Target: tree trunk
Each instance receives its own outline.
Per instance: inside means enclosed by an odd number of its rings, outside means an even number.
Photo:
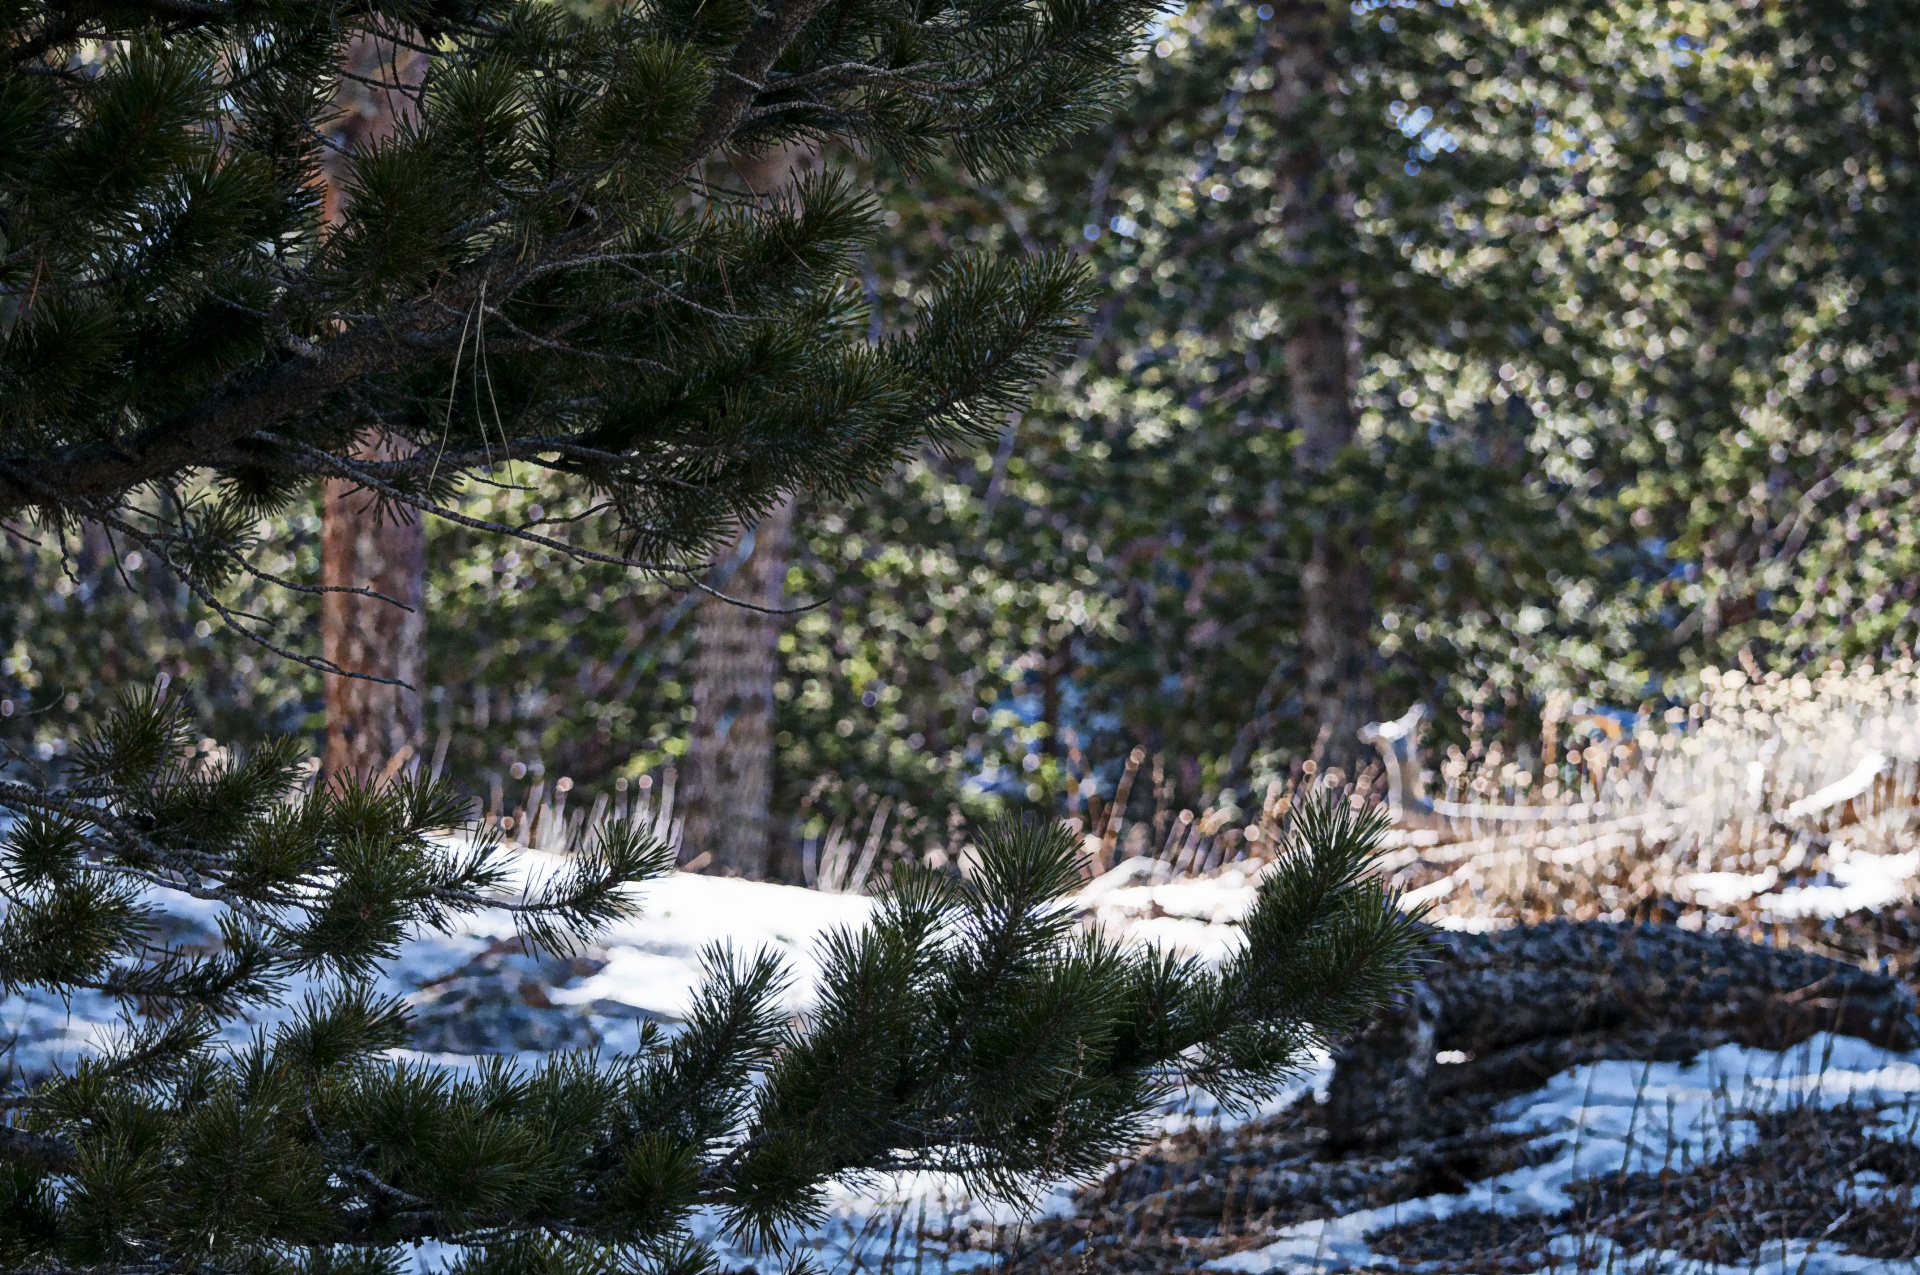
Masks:
[[[692,697],[695,714],[681,776],[684,818],[681,857],[717,874],[765,879],[772,862],[773,715],[780,618],[710,597],[697,609]],[[734,560],[751,535],[750,555],[720,587],[722,593],[759,607],[781,606],[794,507],[789,499],[743,536],[722,562]]]
[[[381,511],[370,494],[338,479],[325,483],[322,535],[322,577],[327,586],[368,588],[394,601],[343,593],[323,594],[321,631],[324,658],[346,671],[403,682],[402,686],[334,674],[325,682],[328,731],[323,773],[330,778],[376,779],[400,768],[419,750],[425,734],[421,686],[424,669],[425,540],[419,518],[404,520],[397,511]]]
[[[353,594],[323,594],[321,622],[323,657],[345,671],[407,683],[397,686],[353,677],[328,676],[326,686],[327,740],[322,773],[329,778],[377,779],[405,766],[425,738],[421,688],[424,671],[425,534],[422,519],[382,510],[372,496],[339,479],[324,483],[322,518],[322,578],[327,586],[368,588],[402,605]],[[348,70],[361,79],[342,79],[337,104],[343,111],[335,140],[346,153],[384,139],[413,106],[403,88],[380,89],[364,81],[377,80],[400,86],[418,84],[426,67],[421,55],[370,35],[357,40],[347,54]],[[344,165],[338,152],[329,152],[324,171],[323,219],[330,227],[340,223],[345,206]],[[369,454],[375,458],[393,456],[396,443],[383,438]]]
[[[1272,39],[1276,128],[1293,141],[1282,166],[1284,253],[1295,285],[1283,348],[1293,425],[1301,434],[1294,460],[1308,474],[1325,470],[1356,438],[1350,354],[1353,343],[1351,305],[1336,263],[1351,258],[1352,230],[1348,200],[1329,179],[1328,157],[1319,139],[1328,136],[1328,105],[1338,93],[1332,43],[1346,8],[1306,0],[1280,6]],[[1321,765],[1340,765],[1351,775],[1364,750],[1357,733],[1375,717],[1371,639],[1373,612],[1363,511],[1334,509],[1315,533],[1300,581],[1303,615],[1304,702]]]
[[[695,714],[680,778],[683,816],[681,860],[717,874],[765,880],[772,872],[775,850],[771,799],[773,788],[773,686],[778,670],[780,618],[708,597],[697,609],[691,696]],[[790,498],[742,536],[720,562],[735,561],[748,535],[752,537],[750,556],[718,589],[722,593],[763,608],[782,606],[794,505]],[[732,156],[730,173],[716,175],[749,198],[763,202],[794,184],[818,159],[805,147],[787,146],[754,157]]]

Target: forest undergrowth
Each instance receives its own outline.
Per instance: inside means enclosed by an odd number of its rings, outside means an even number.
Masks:
[[[1385,871],[1443,927],[1471,930],[1556,920],[1665,922],[1809,951],[1898,976],[1910,989],[1920,968],[1920,912],[1911,899],[1920,867],[1920,681],[1906,659],[1884,666],[1833,667],[1793,676],[1710,673],[1696,702],[1637,722],[1567,714],[1523,763],[1512,745],[1450,751],[1428,775],[1436,797],[1421,803],[1411,775]],[[1833,1103],[1804,1100],[1825,1084],[1826,1067],[1816,1060],[1797,1097],[1754,1105],[1721,1092],[1706,1121],[1683,1132],[1671,1118],[1616,1170],[1569,1182],[1570,1207],[1547,1210],[1497,1208],[1493,1197],[1554,1149],[1512,1126],[1513,1092],[1473,1095],[1436,1108],[1432,1125],[1388,1147],[1342,1153],[1329,1148],[1324,1107],[1310,1094],[1270,1119],[1179,1132],[1082,1195],[1074,1217],[1047,1227],[1031,1265],[1049,1270],[1154,1270],[1216,1262],[1230,1269],[1268,1269],[1232,1256],[1256,1253],[1293,1225],[1445,1194],[1465,1197],[1466,1207],[1371,1231],[1365,1239],[1381,1269],[1490,1272],[1636,1270],[1911,1269],[1920,1256],[1915,1092],[1864,1092]],[[1324,1249],[1293,1269],[1347,1269]]]
[[[1530,1087],[1450,1094],[1388,1145],[1335,1146],[1324,1072],[1304,1077],[1289,1101],[1237,1118],[1211,1108],[1170,1115],[1156,1143],[1026,1223],[935,1184],[909,1184],[894,1200],[851,1204],[821,1255],[829,1268],[896,1272],[993,1268],[1053,1273],[1190,1269],[1496,1272],[1637,1270],[1909,1272],[1920,1259],[1914,1194],[1920,1185],[1920,1065],[1841,1037],[1819,1036],[1782,1051],[1698,1044],[1654,1057],[1587,1049],[1588,1062]],[[1441,928],[1478,934],[1549,921],[1670,923],[1703,935],[1733,935],[1893,975],[1911,989],[1919,972],[1920,672],[1904,660],[1756,679],[1743,671],[1709,673],[1695,701],[1629,720],[1562,707],[1541,738],[1492,741],[1430,755],[1387,738],[1379,761],[1352,778],[1304,764],[1270,783],[1255,809],[1217,801],[1198,813],[1116,796],[1080,819],[1086,886],[1076,904],[1087,921],[1212,957],[1231,944],[1238,915],[1304,793],[1327,785],[1398,807],[1381,870]],[[665,841],[678,840],[676,777],[665,769],[584,801],[564,782],[484,793],[478,813],[512,842],[536,851],[566,851],[612,818],[632,819]],[[884,804],[806,847],[809,883],[826,893],[870,893],[902,855]],[[967,866],[973,850],[962,840],[911,848],[924,863]],[[1155,778],[1136,754],[1122,778],[1145,789]],[[456,971],[476,987],[498,981],[476,967]],[[437,985],[419,993],[432,1008],[450,995]]]
[[[1167,1136],[1036,1224],[985,1223],[962,1202],[918,1195],[863,1218],[845,1259],[859,1269],[924,1270],[982,1259],[1018,1270],[1360,1269],[1519,1273],[1540,1270],[1910,1270],[1920,1257],[1914,1193],[1920,1182],[1920,1067],[1892,1077],[1865,1063],[1829,1066],[1834,1037],[1818,1037],[1793,1052],[1672,1057],[1594,1063],[1555,1082],[1587,1086],[1556,1107],[1514,1089],[1452,1097],[1393,1145],[1336,1150],[1330,1143],[1324,1091],[1309,1083],[1290,1104],[1252,1119],[1174,1121]],[[1236,893],[1255,878],[1305,790],[1330,784],[1397,808],[1382,871],[1441,928],[1478,932],[1549,921],[1665,923],[1804,951],[1894,976],[1911,989],[1919,973],[1920,673],[1904,658],[1881,666],[1836,664],[1790,676],[1709,671],[1692,703],[1631,719],[1559,708],[1542,738],[1453,748],[1435,758],[1387,740],[1381,760],[1352,778],[1297,764],[1251,811],[1227,804],[1121,820],[1127,794],[1080,819],[1089,887],[1082,910],[1093,921],[1161,936],[1153,925],[1230,926]],[[489,815],[529,845],[560,846],[609,814],[640,814],[668,835],[674,826],[671,774],[569,812],[563,792],[495,800]],[[862,891],[887,870],[890,831],[884,806],[808,848],[810,883],[827,890]],[[1631,1093],[1625,1155],[1590,1173],[1578,1147],[1586,1121],[1620,1116],[1592,1095],[1610,1073]],[[1572,1128],[1573,1159],[1553,1208],[1514,1208],[1508,1194],[1566,1158],[1568,1146],[1514,1119],[1529,1102]],[[1286,1248],[1305,1224],[1375,1217],[1359,1250]],[[920,847],[927,862],[966,861],[964,844]],[[1674,1115],[1690,1094],[1704,1094],[1691,1121]],[[1755,1067],[1787,1079],[1756,1090]]]

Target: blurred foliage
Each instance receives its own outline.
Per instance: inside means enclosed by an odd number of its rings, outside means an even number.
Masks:
[[[1551,692],[1629,706],[1682,689],[1703,665],[1890,652],[1913,637],[1912,423],[1916,37],[1911,4],[1357,4],[1339,46],[1341,86],[1318,120],[1329,182],[1354,213],[1346,241],[1279,243],[1272,175],[1290,140],[1275,127],[1263,12],[1242,4],[1191,5],[1159,33],[1128,108],[1098,139],[997,182],[942,172],[903,185],[889,205],[899,228],[868,286],[884,302],[916,295],[914,252],[964,239],[1037,251],[1074,244],[1110,290],[1083,356],[1018,428],[972,514],[990,519],[964,575],[975,588],[945,600],[947,633],[973,634],[987,615],[1019,610],[1042,637],[1022,651],[1026,717],[1073,728],[1104,792],[1130,745],[1164,753],[1186,801],[1263,775],[1311,746],[1297,731],[1298,573],[1313,522],[1335,506],[1370,508],[1383,704],[1437,703],[1442,734],[1529,733]],[[1282,342],[1304,281],[1320,271],[1345,279],[1358,313],[1364,446],[1325,484],[1303,489],[1292,466]],[[938,538],[913,483],[896,483],[856,531],[882,541]],[[1032,745],[1036,797],[1086,779],[1048,750],[1043,728]],[[1068,606],[1021,582],[1096,577]],[[964,670],[968,656],[950,641],[937,659]]]
[[[42,530],[31,541],[15,529],[0,534],[0,696],[0,743],[39,764],[59,761],[74,740],[97,729],[124,689],[163,680],[190,705],[190,716],[223,741],[250,743],[319,726],[320,689],[314,672],[270,655],[220,623],[183,584],[155,566],[138,548],[118,544],[91,523],[66,535],[64,551],[53,533]],[[312,509],[279,518],[260,557],[266,570],[305,582],[318,580],[318,512]],[[235,606],[287,628],[298,622],[307,600],[257,583],[234,599]]]
[[[1883,653],[1911,640],[1919,554],[1913,418],[1920,13],[1911,2],[1356,4],[1337,50],[1341,88],[1318,122],[1329,182],[1353,213],[1344,242],[1280,244],[1271,174],[1292,140],[1277,128],[1262,10],[1226,2],[1193,4],[1156,30],[1124,110],[1095,136],[1027,168],[984,177],[953,167],[879,171],[886,230],[863,264],[876,337],[907,324],[937,259],[960,247],[1036,253],[1066,246],[1094,266],[1107,296],[1076,362],[998,439],[916,457],[860,502],[802,505],[788,590],[806,609],[781,640],[779,804],[814,832],[892,797],[911,835],[934,840],[951,814],[1027,801],[1079,810],[1135,744],[1162,755],[1180,802],[1259,782],[1311,746],[1297,730],[1298,573],[1311,527],[1333,507],[1370,509],[1383,704],[1431,701],[1447,736],[1529,725],[1550,691],[1628,707],[1679,688],[1702,666]],[[471,786],[564,773],[587,787],[669,764],[685,738],[686,600],[607,567],[554,563],[436,524],[430,606],[430,729],[449,738],[448,767]],[[166,590],[93,581],[61,594],[43,566],[27,605],[8,609],[9,687],[84,685],[103,661],[173,668],[231,715],[284,724],[315,703],[305,677],[251,665]],[[1303,279],[1327,271],[1347,279],[1357,318],[1364,445],[1311,487],[1294,473],[1282,341]],[[278,533],[304,564],[312,535],[294,519]],[[497,515],[528,498],[508,487],[483,498]]]

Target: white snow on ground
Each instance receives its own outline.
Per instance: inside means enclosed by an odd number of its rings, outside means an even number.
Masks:
[[[1216,1262],[1214,1269],[1254,1273],[1341,1270],[1370,1259],[1365,1234],[1393,1224],[1470,1209],[1554,1212],[1567,1207],[1566,1185],[1576,1176],[1658,1167],[1668,1148],[1696,1159],[1739,1149],[1751,1126],[1729,1114],[1793,1100],[1829,1104],[1868,1094],[1920,1107],[1920,1054],[1893,1055],[1848,1038],[1821,1038],[1783,1054],[1725,1046],[1685,1065],[1605,1062],[1573,1069],[1510,1105],[1502,1117],[1511,1129],[1537,1129],[1561,1149],[1547,1164],[1476,1183],[1467,1194],[1436,1196],[1292,1228],[1272,1244]],[[548,989],[551,1002],[584,1012],[608,1051],[630,1048],[643,1018],[670,1023],[683,1016],[701,979],[700,953],[711,944],[730,944],[737,953],[772,947],[793,971],[788,1008],[803,1014],[811,1001],[817,941],[835,926],[857,926],[871,914],[873,900],[784,886],[674,873],[645,887],[641,915],[612,927],[596,944],[597,971]],[[854,1271],[888,1253],[919,1253],[918,1269],[963,1270],[991,1263],[1020,1221],[1018,1210],[972,1201],[950,1178],[921,1174],[863,1187],[836,1187],[829,1196],[829,1218],[804,1239],[825,1271]],[[1173,881],[1165,864],[1135,858],[1088,884],[1074,903],[1081,917],[1128,941],[1157,943],[1218,962],[1240,942],[1236,924],[1257,897],[1259,863],[1238,863],[1205,877]],[[117,1010],[102,998],[82,993],[69,1002],[40,994],[0,999],[0,1041],[14,1040],[14,1064],[30,1072],[68,1064],[116,1030]],[[1831,883],[1777,889],[1765,902],[1780,915],[1829,914],[1904,898],[1920,873],[1920,851],[1903,855],[1831,854]],[[456,933],[423,935],[408,943],[383,977],[387,990],[404,996],[502,947],[514,934],[509,916],[498,911],[467,919]],[[1805,1275],[1913,1275],[1913,1263],[1866,1262],[1820,1245],[1791,1244],[1742,1271]],[[210,936],[213,913],[205,903],[171,894],[161,899],[176,939]],[[1162,1120],[1168,1131],[1196,1121],[1231,1122],[1202,1095],[1194,1095]],[[1607,1269],[1609,1256],[1590,1245],[1585,1253],[1555,1250],[1566,1268]],[[1655,1254],[1618,1255],[1613,1270],[1674,1270]],[[1695,890],[1736,895],[1749,881],[1698,881]],[[1041,1204],[1042,1213],[1070,1210],[1071,1194],[1058,1187]],[[560,865],[550,856],[528,854],[525,869],[536,877]],[[720,1257],[735,1269],[752,1260],[721,1242]],[[1300,1085],[1324,1086],[1327,1073],[1322,1061]],[[1264,1109],[1275,1112],[1300,1093],[1298,1085]],[[470,1056],[437,1054],[436,1060],[468,1066]],[[1913,1137],[1910,1118],[1886,1134]],[[1870,1194],[1876,1185],[1861,1178],[1850,1189]],[[1686,1262],[1688,1272],[1721,1273]],[[1771,879],[1740,898],[1770,890]]]
[[[793,974],[787,1008],[798,1014],[808,1007],[817,973],[816,942],[834,927],[860,925],[871,915],[873,899],[742,880],[674,873],[644,886],[641,914],[610,927],[596,945],[606,964],[598,973],[548,993],[554,1003],[581,1007],[610,1050],[631,1042],[638,1020],[649,1018],[670,1022],[683,1017],[702,979],[701,952],[712,944],[730,945],[736,953],[775,950]],[[47,992],[0,998],[0,1049],[12,1040],[14,1066],[30,1074],[70,1065],[82,1054],[97,1049],[119,1029],[117,1008],[108,998],[82,991],[69,1004]],[[409,941],[382,974],[382,990],[403,997],[516,936],[510,915],[501,909],[466,917],[453,932],[422,934]],[[218,908],[188,896],[158,889],[149,900],[167,916],[170,941],[211,943]],[[271,1024],[287,1016],[287,1006],[260,1009],[248,1024],[235,1024],[229,1034],[243,1040],[254,1024]],[[530,852],[522,860],[536,878],[560,865],[554,857]],[[303,989],[295,985],[285,1002],[296,1005]]]
[[[1072,1183],[1056,1183],[1030,1212],[1008,1204],[973,1199],[954,1176],[932,1173],[916,1173],[868,1186],[835,1186],[829,1193],[827,1217],[801,1240],[825,1272],[854,1272],[866,1269],[965,1271],[994,1264],[1018,1239],[1021,1226],[1038,1218],[1069,1215],[1074,1207]],[[1156,1123],[1156,1131],[1164,1136],[1202,1123],[1216,1127],[1280,1113],[1310,1089],[1324,1090],[1331,1075],[1331,1060],[1321,1055],[1297,1081],[1253,1111],[1229,1116],[1206,1094],[1193,1092],[1172,1103]],[[754,1263],[754,1255],[726,1245],[714,1219],[707,1219],[703,1237],[714,1240],[723,1266],[734,1270]]]
[[[1257,896],[1260,861],[1230,863],[1211,875],[1174,881],[1170,864],[1153,858],[1128,859],[1085,886],[1075,902],[1084,918],[1104,928],[1110,934],[1134,942],[1155,944],[1215,962],[1227,956],[1239,942],[1234,924],[1251,910]]]
[[[1823,1034],[1782,1053],[1726,1046],[1702,1054],[1688,1064],[1609,1061],[1574,1068],[1553,1078],[1541,1089],[1507,1103],[1496,1128],[1502,1131],[1540,1131],[1560,1152],[1543,1164],[1473,1183],[1465,1193],[1436,1195],[1286,1228],[1273,1243],[1211,1262],[1207,1269],[1248,1273],[1338,1271],[1387,1261],[1375,1255],[1364,1237],[1393,1226],[1472,1211],[1555,1214],[1573,1206],[1565,1188],[1576,1178],[1677,1167],[1737,1153],[1750,1143],[1753,1125],[1737,1114],[1769,1111],[1791,1103],[1830,1107],[1855,1100],[1901,1103],[1920,1114],[1920,1053],[1894,1054],[1855,1039]],[[1877,1272],[1913,1274],[1913,1262],[1871,1261],[1846,1255],[1831,1246],[1788,1245],[1784,1270],[1809,1275]],[[1655,1253],[1620,1257],[1611,1269],[1716,1271],[1693,1262],[1664,1264]],[[1911,1137],[1911,1119],[1888,1126],[1888,1136]],[[1604,1259],[1579,1269],[1610,1269]],[[1562,1253],[1571,1269],[1578,1253]]]
[[[729,944],[737,951],[776,950],[794,974],[788,1005],[796,1013],[812,1003],[811,989],[820,971],[815,959],[818,942],[831,929],[861,926],[873,912],[873,900],[861,896],[826,893],[773,884],[676,872],[645,887],[643,912],[610,928],[598,941],[611,958],[606,969],[553,997],[557,1003],[588,1004],[604,1000],[671,1017],[680,1017],[690,1004],[699,982],[699,953],[714,943]]]

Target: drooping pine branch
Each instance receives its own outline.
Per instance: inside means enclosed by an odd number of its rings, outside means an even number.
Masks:
[[[557,878],[513,896],[484,837],[463,849],[434,835],[458,812],[442,789],[419,784],[306,793],[284,753],[195,766],[177,713],[153,695],[132,700],[82,752],[101,819],[45,811],[17,792],[0,797],[19,816],[0,852],[8,931],[0,974],[7,989],[97,986],[104,966],[124,972],[130,1023],[116,1047],[9,1100],[0,1141],[0,1255],[9,1263],[61,1269],[235,1270],[336,1252],[379,1263],[427,1238],[470,1247],[480,1262],[510,1262],[538,1242],[556,1271],[670,1269],[699,1255],[688,1228],[696,1209],[716,1208],[741,1242],[777,1251],[820,1212],[828,1183],[918,1167],[951,1171],[998,1198],[1025,1199],[1048,1180],[1092,1173],[1140,1137],[1157,1103],[1190,1080],[1242,1099],[1269,1092],[1304,1061],[1304,1048],[1345,1025],[1407,972],[1413,927],[1366,872],[1380,825],[1344,809],[1303,807],[1296,841],[1265,882],[1244,952],[1219,973],[1077,929],[1063,903],[1077,882],[1078,843],[1064,829],[1027,822],[989,830],[970,879],[903,872],[871,925],[827,938],[817,1010],[798,1023],[781,1009],[787,975],[772,956],[710,952],[706,986],[672,1038],[649,1032],[630,1057],[565,1054],[528,1069],[496,1059],[465,1073],[387,1056],[410,1036],[403,1006],[367,990],[367,977],[408,928],[494,904],[537,914],[533,938],[574,939],[629,905],[623,888],[668,864],[660,850],[617,828]],[[224,909],[223,954],[211,957],[156,948],[141,936],[155,890],[195,888]],[[272,1036],[217,1049],[218,1034],[300,971],[316,984]],[[223,964],[245,958],[252,982],[218,987]]]
[[[463,0],[426,6],[24,8],[1,33],[12,56],[3,89],[21,141],[0,175],[0,325],[0,513],[117,521],[209,601],[247,561],[246,531],[317,477],[346,478],[391,503],[456,517],[461,482],[500,465],[527,465],[618,513],[617,543],[492,527],[563,551],[658,572],[693,567],[733,526],[801,487],[846,493],[928,438],[952,442],[1015,404],[1060,352],[1087,297],[1073,267],[964,263],[934,292],[919,336],[871,349],[851,286],[855,257],[876,231],[870,203],[839,176],[806,183],[794,198],[740,198],[718,184],[728,156],[785,143],[925,148],[901,119],[931,111],[978,162],[1012,158],[1078,125],[1110,91],[1150,6],[1136,0],[992,5],[945,14],[874,0],[639,4],[587,20],[519,0]],[[346,43],[368,38],[426,59],[411,118],[390,139],[343,158],[347,196],[337,225],[323,226],[313,189]],[[82,43],[111,51],[86,77],[48,73]],[[405,438],[399,457],[372,463],[355,453],[375,433]]]

